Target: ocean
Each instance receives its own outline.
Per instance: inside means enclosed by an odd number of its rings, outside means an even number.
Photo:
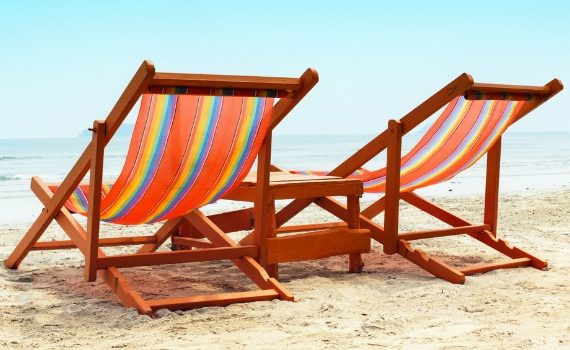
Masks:
[[[0,224],[31,222],[37,215],[42,207],[29,188],[31,177],[37,175],[49,183],[62,180],[78,158],[90,139],[86,137],[75,138],[29,139],[0,139]],[[501,192],[506,193],[547,190],[570,188],[570,133],[507,133],[503,139],[501,178]],[[276,135],[273,142],[272,163],[286,169],[331,169],[372,139],[375,135]],[[485,161],[483,157],[479,162],[450,181],[423,189],[417,191],[423,195],[438,196],[449,196],[471,194],[482,194],[484,187]],[[104,179],[111,180],[117,177],[121,169],[129,142],[129,137],[116,137],[106,148]],[[381,168],[385,163],[385,152],[367,165],[369,169]],[[420,135],[411,134],[405,137],[404,152],[417,142]],[[374,195],[365,195],[365,201]]]

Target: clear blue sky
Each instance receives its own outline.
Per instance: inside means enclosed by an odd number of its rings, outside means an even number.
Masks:
[[[264,1],[15,1],[5,0],[0,3],[0,47],[2,51],[0,94],[2,98],[0,138],[75,136],[90,125],[93,119],[103,119],[143,59],[153,59],[158,71],[290,76],[298,76],[308,66],[317,67],[321,81],[294,113],[278,129],[278,133],[374,133],[383,130],[389,118],[397,118],[414,107],[447,82],[463,72],[471,73],[476,81],[518,84],[543,84],[557,76],[570,87],[570,1],[560,1]],[[565,91],[514,127],[518,131],[570,131],[570,91]]]

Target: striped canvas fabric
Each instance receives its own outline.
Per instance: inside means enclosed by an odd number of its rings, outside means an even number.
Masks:
[[[401,164],[401,191],[408,191],[442,182],[447,180],[476,163],[494,144],[512,122],[518,111],[524,104],[525,100],[467,100],[462,95],[449,103],[440,116],[412,150],[402,157]],[[386,168],[357,174],[350,176],[363,180],[365,192],[384,192],[385,186]],[[294,171],[294,173],[318,173],[315,171]]]
[[[241,182],[251,168],[265,136],[269,123],[273,106],[273,98],[253,97],[146,94],[143,98],[124,166],[118,178],[112,185],[103,185],[101,209],[101,220],[122,224],[133,224],[150,223],[181,216],[194,209],[214,201]],[[77,213],[86,214],[89,187],[82,184],[65,204],[68,209]]]

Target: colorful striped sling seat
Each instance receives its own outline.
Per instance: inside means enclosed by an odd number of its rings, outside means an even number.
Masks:
[[[514,119],[517,113],[524,106],[525,100],[469,100],[460,95],[450,102],[416,145],[401,159],[400,182],[400,191],[405,192],[447,181],[476,163],[495,143],[507,129]],[[380,193],[385,191],[386,177],[386,168],[371,170],[361,168],[349,176],[363,181],[365,192]],[[291,173],[322,175],[326,175],[328,171],[312,170],[292,170]]]
[[[236,96],[210,96],[163,94],[145,94],[142,98],[141,105],[124,166],[117,179],[112,183],[105,183],[102,188],[101,220],[119,224],[137,224],[158,222],[181,216],[194,209],[215,201],[241,181],[250,170],[267,131],[273,105],[273,98]],[[78,186],[65,205],[72,212],[88,215],[89,184]],[[57,192],[57,186],[53,185],[52,190]]]

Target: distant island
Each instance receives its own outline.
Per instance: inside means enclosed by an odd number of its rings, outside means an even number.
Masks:
[[[127,124],[125,123],[120,126],[115,135],[117,137],[129,137],[132,135],[134,128],[134,124]],[[87,128],[78,135],[78,137],[91,137],[92,135],[91,131],[90,132]]]

